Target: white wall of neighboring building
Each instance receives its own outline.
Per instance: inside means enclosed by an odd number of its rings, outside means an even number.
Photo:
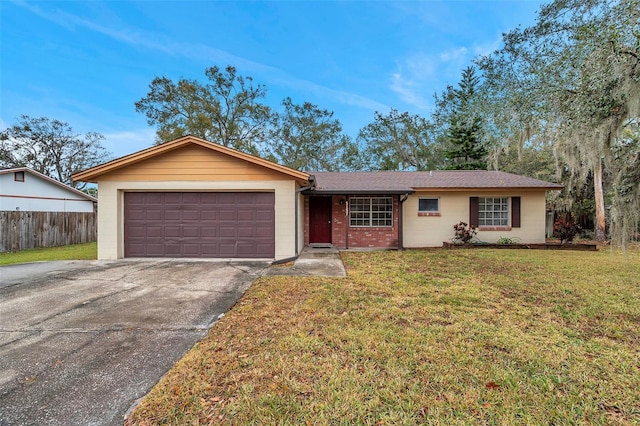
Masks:
[[[24,170],[24,181],[15,181],[15,172],[0,173],[0,211],[40,211],[63,212],[94,212],[94,202],[73,191],[62,186],[64,184],[56,184]]]
[[[409,196],[403,205],[403,243],[406,248],[431,247],[437,247],[442,246],[443,242],[450,242],[454,235],[453,225],[461,221],[469,223],[469,197],[521,197],[521,226],[517,228],[494,230],[484,230],[480,229],[477,236],[479,240],[489,243],[494,243],[501,237],[516,238],[518,243],[545,243],[545,230],[546,210],[545,191],[519,191],[515,189],[508,192],[499,191],[472,192],[431,192],[421,191]],[[438,216],[420,216],[418,212],[419,198],[440,198],[440,211]]]

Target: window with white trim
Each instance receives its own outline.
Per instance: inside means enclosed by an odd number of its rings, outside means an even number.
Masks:
[[[439,204],[440,198],[419,198],[418,204],[418,213],[439,213],[440,209]]]
[[[350,226],[355,227],[393,227],[393,199],[390,197],[351,197],[349,200],[349,208]]]
[[[479,197],[479,220],[478,222],[479,226],[509,226],[509,197]]]

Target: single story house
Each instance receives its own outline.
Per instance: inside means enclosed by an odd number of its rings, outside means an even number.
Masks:
[[[0,211],[61,212],[94,212],[97,199],[85,193],[29,168],[21,167],[0,170]]]
[[[523,243],[539,243],[545,240],[545,194],[547,190],[560,190],[560,185],[497,171],[368,172],[306,173],[191,136],[187,136],[119,158],[78,173],[72,178],[99,184],[100,200],[98,211],[98,257],[103,260],[130,257],[188,257],[285,259],[295,257],[304,246],[329,244],[341,248],[406,248],[439,246],[453,237],[453,224],[462,221],[478,225],[482,241],[492,242],[501,237],[518,237]]]

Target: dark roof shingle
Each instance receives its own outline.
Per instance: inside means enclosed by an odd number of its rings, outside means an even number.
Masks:
[[[457,189],[526,189],[557,190],[562,189],[562,185],[557,184],[499,171],[422,171],[418,172],[406,171],[376,171],[374,172],[315,172],[316,184],[315,193],[355,194],[360,193],[411,193],[421,189],[431,190],[436,189],[448,190]]]

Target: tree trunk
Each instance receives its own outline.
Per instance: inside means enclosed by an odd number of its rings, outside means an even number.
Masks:
[[[603,187],[603,173],[602,162],[600,159],[594,169],[594,185],[595,207],[596,218],[595,229],[595,235],[596,241],[606,241],[606,224],[604,200]]]

